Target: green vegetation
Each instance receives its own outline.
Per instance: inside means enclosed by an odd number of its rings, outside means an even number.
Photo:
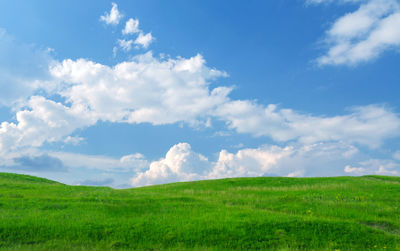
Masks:
[[[123,190],[100,187],[70,186],[51,181],[30,176],[0,173],[0,250],[169,250],[247,250],[251,249],[296,250],[400,250],[400,178],[377,176],[321,178],[241,178],[180,183]]]

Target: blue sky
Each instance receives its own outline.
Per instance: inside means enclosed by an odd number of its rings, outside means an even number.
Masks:
[[[19,1],[0,1],[0,171],[23,173],[54,179],[69,184],[106,185],[121,188],[190,180],[253,176],[285,176],[294,177],[378,174],[400,175],[400,102],[398,98],[400,77],[398,66],[400,62],[400,2],[396,0],[348,0],[244,1],[95,1]]]

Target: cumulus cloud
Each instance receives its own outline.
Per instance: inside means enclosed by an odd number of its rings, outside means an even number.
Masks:
[[[226,101],[230,89],[225,87],[219,87],[209,90],[210,81],[226,74],[206,66],[201,54],[189,59],[180,58],[161,61],[153,57],[151,52],[134,58],[132,61],[120,63],[113,68],[82,59],[76,60],[66,60],[52,67],[50,71],[55,80],[61,85],[57,94],[65,98],[66,103],[56,102],[41,96],[32,96],[24,109],[16,113],[16,122],[3,122],[0,126],[0,151],[7,151],[26,146],[40,146],[45,142],[65,141],[77,128],[83,128],[93,125],[98,121],[138,123],[148,122],[156,125],[173,123],[183,121],[194,125],[207,124],[206,115],[216,106]]]
[[[16,122],[4,122],[0,124],[0,151],[8,151],[30,146],[41,146],[44,142],[69,141],[68,136],[78,129],[89,127],[100,121],[123,123],[150,123],[154,125],[171,124],[178,122],[184,122],[193,126],[211,126],[211,119],[215,118],[226,122],[228,127],[240,133],[247,133],[257,136],[267,136],[278,142],[298,141],[305,144],[334,141],[366,145],[372,148],[379,147],[386,139],[398,136],[400,131],[400,117],[385,106],[374,105],[352,108],[348,114],[339,116],[326,117],[303,114],[290,109],[283,109],[271,104],[266,106],[247,100],[233,100],[228,97],[231,88],[222,86],[210,88],[210,84],[217,78],[228,76],[224,72],[208,67],[201,54],[190,58],[160,59],[153,57],[152,52],[134,57],[131,61],[123,62],[111,67],[83,59],[73,60],[68,59],[53,65],[50,70],[54,82],[60,83],[55,93],[63,98],[64,102],[57,102],[41,96],[32,96],[24,108],[16,113]]]
[[[140,20],[131,18],[126,22],[125,27],[122,31],[122,34],[127,35],[136,33],[140,32],[139,25],[139,21]]]
[[[293,144],[283,147],[275,145],[269,145],[256,148],[250,148],[242,149],[233,154],[223,149],[219,154],[217,160],[213,161],[208,160],[205,156],[193,151],[188,143],[180,143],[170,148],[165,157],[157,161],[152,162],[147,170],[140,172],[130,180],[133,186],[140,186],[182,181],[236,177],[279,176],[297,177],[302,176],[328,176],[346,174],[387,174],[394,175],[398,173],[400,165],[390,160],[372,159],[365,158],[355,146],[338,143]],[[363,167],[353,167],[350,165],[360,165]]]
[[[105,65],[85,59],[53,61],[47,52],[28,46],[18,46],[10,36],[0,29],[0,52],[10,55],[5,62],[0,61],[0,88],[0,104],[12,103],[19,99],[26,100],[16,111],[15,121],[0,123],[0,160],[3,166],[43,170],[51,165],[60,169],[66,166],[75,170],[101,170],[104,175],[117,174],[124,177],[136,173],[130,182],[135,186],[190,180],[270,175],[289,176],[302,176],[375,173],[380,174],[398,174],[398,153],[394,153],[393,160],[359,158],[359,145],[375,148],[381,146],[386,139],[399,136],[400,128],[400,117],[388,107],[381,105],[371,105],[351,108],[346,114],[328,117],[302,113],[291,109],[281,108],[274,104],[264,105],[251,100],[234,100],[229,97],[232,87],[211,85],[215,80],[227,76],[225,72],[210,68],[200,54],[189,58],[156,58],[149,52],[112,66]],[[114,123],[149,123],[156,125],[179,123],[183,122],[195,127],[201,126],[210,127],[215,119],[225,122],[230,131],[223,133],[230,135],[234,132],[251,134],[257,137],[268,137],[277,142],[285,142],[286,146],[274,145],[242,149],[234,153],[222,150],[216,160],[211,160],[192,150],[189,144],[181,143],[172,147],[163,159],[151,162],[138,153],[116,158],[59,152],[14,155],[19,151],[41,146],[47,142],[63,142],[67,144],[79,144],[83,139],[76,135],[77,130],[95,125],[99,120]],[[358,10],[338,19],[327,33],[327,41],[332,47],[327,54],[319,59],[321,64],[353,64],[370,59],[397,43],[397,33],[392,30],[398,19],[398,2],[387,0],[369,0],[361,3]],[[139,27],[139,20],[128,19],[122,35],[138,34],[136,39],[121,39],[118,43],[123,50],[128,51],[134,46],[147,48],[154,39],[150,33],[145,34]],[[117,5],[113,3],[112,10],[100,18],[108,24],[118,24],[122,16],[118,10]],[[81,178],[85,183],[99,184],[105,181],[112,183],[109,179],[99,176],[97,180]],[[28,73],[13,72],[13,67],[24,69],[24,62],[29,62]],[[19,60],[19,50],[26,54],[27,60]],[[328,1],[315,0],[309,2],[320,3]],[[355,52],[362,56],[357,58]]]
[[[135,186],[139,186],[161,184],[170,182],[196,180],[201,179],[205,177],[211,166],[207,158],[200,154],[193,152],[189,144],[185,143],[179,143],[171,148],[167,153],[166,156],[158,161],[152,162],[148,170],[140,173],[132,179],[132,184]]]
[[[105,13],[104,16],[99,17],[101,18],[99,19],[107,24],[115,25],[119,24],[120,21],[123,16],[120,12],[119,13],[118,7],[116,3],[112,3],[112,7],[109,13]]]
[[[371,61],[387,50],[397,50],[400,46],[400,31],[398,28],[400,25],[400,3],[396,0],[369,0],[367,1],[338,1],[341,2],[359,2],[360,6],[356,11],[346,14],[335,21],[332,26],[327,32],[324,41],[328,48],[327,53],[316,60],[321,65],[356,65],[363,62]],[[326,1],[308,1],[315,3],[328,2]]]
[[[6,151],[14,150],[26,146],[40,146],[45,142],[54,142],[63,140],[78,128],[83,128],[92,125],[97,121],[90,114],[85,107],[79,104],[69,107],[40,96],[32,96],[28,103],[28,109],[17,112],[16,117],[17,122],[15,123],[4,122],[0,124],[0,153],[4,153]]]
[[[154,39],[151,33],[143,34],[145,33],[140,32],[138,36],[134,42],[135,44],[140,46],[144,48],[147,48]]]
[[[156,125],[179,122],[198,123],[215,107],[226,101],[230,88],[218,87],[210,90],[209,86],[212,80],[226,75],[225,73],[205,66],[205,61],[201,55],[186,59],[182,58],[163,60],[155,59],[150,52],[136,57],[132,61],[120,63],[113,68],[82,59],[76,60],[66,60],[51,69],[52,75],[59,80],[71,84],[60,93],[72,106],[79,105],[87,108],[89,113],[103,121],[137,123],[149,122]]]

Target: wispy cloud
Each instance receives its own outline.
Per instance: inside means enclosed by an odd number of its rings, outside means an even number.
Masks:
[[[132,40],[119,39],[118,42],[119,46],[125,51],[130,51],[132,48],[132,44],[135,42]]]
[[[61,160],[55,157],[51,156],[47,154],[43,154],[39,155],[23,155],[16,157],[12,158],[12,164],[5,166],[0,167],[5,168],[9,170],[20,171],[26,171],[38,173],[43,172],[64,172],[68,171],[68,169]]]
[[[318,65],[349,65],[353,66],[358,64],[376,59],[384,52],[390,50],[395,50],[400,48],[400,11],[400,3],[396,0],[368,0],[364,1],[335,1],[339,3],[358,2],[360,8],[337,19],[326,33],[326,37],[324,38],[324,42],[328,48],[326,53],[317,59]],[[334,1],[329,1],[313,0],[308,3],[336,2]]]
[[[9,34],[4,29],[0,28],[0,106],[13,106],[17,103],[24,103],[28,97],[32,95],[34,91],[41,88],[45,89],[49,89],[53,87],[52,83],[48,82],[50,78],[48,67],[52,64],[53,60],[50,49],[41,49],[29,44],[22,43]]]

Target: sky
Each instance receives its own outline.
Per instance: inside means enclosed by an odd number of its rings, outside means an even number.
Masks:
[[[111,186],[117,189],[175,182],[236,177],[279,176],[288,177],[301,177],[377,175],[400,175],[400,73],[400,0],[336,0],[216,1],[158,0],[82,1],[10,1],[0,0],[0,171],[34,175],[73,185]]]

